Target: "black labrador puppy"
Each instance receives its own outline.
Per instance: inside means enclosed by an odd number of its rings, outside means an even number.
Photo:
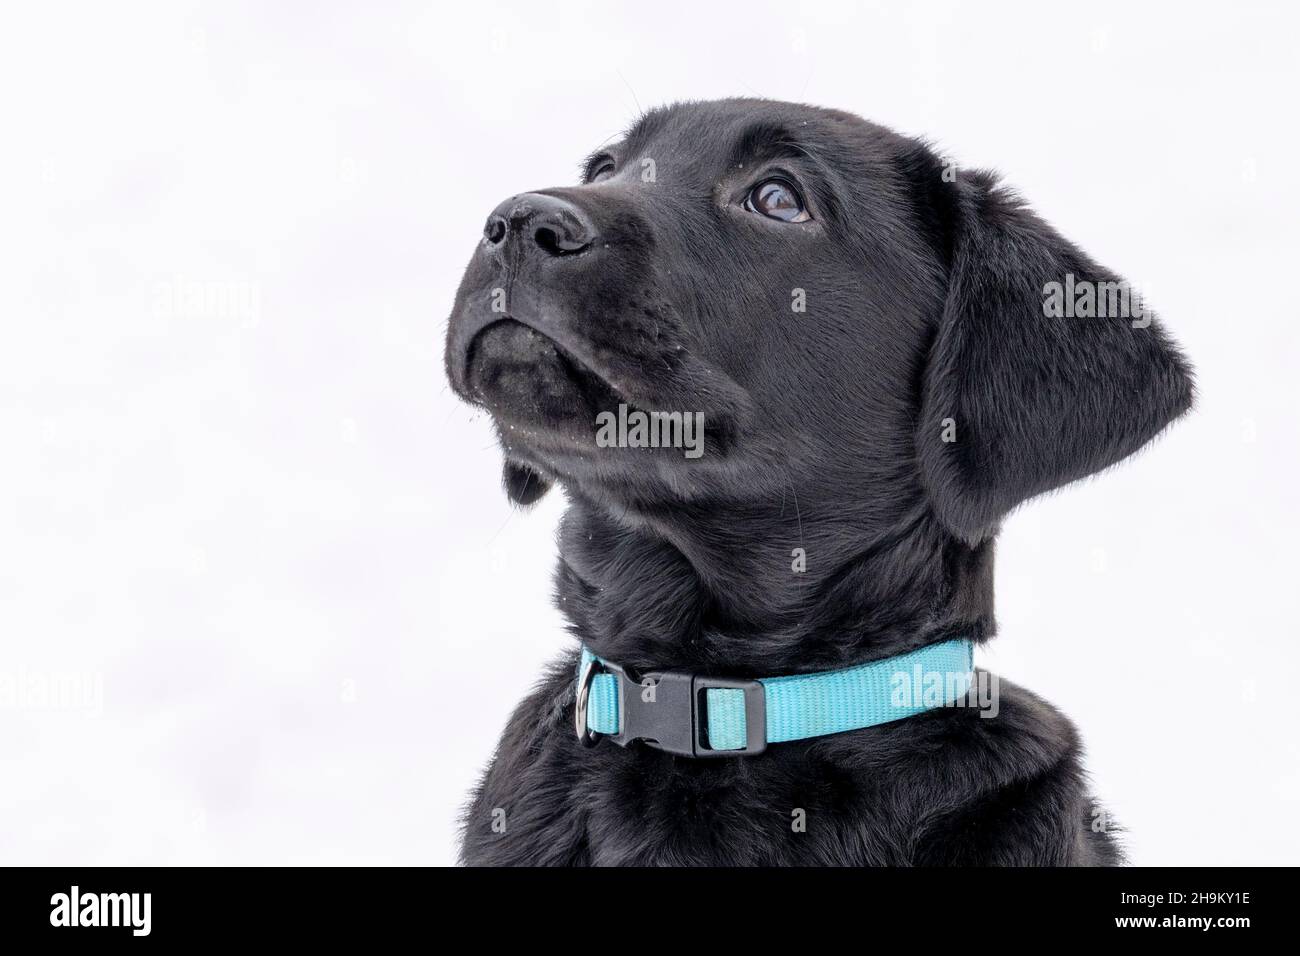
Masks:
[[[586,161],[581,184],[511,196],[491,214],[457,294],[447,337],[446,368],[457,395],[491,411],[504,453],[506,494],[526,506],[559,482],[571,503],[560,529],[558,604],[592,657],[562,659],[515,712],[464,817],[463,861],[470,864],[1113,864],[1122,860],[1112,827],[1088,794],[1076,731],[1064,715],[1031,693],[976,669],[967,695],[893,721],[781,743],[763,740],[763,685],[737,683],[749,731],[728,751],[710,748],[710,677],[773,678],[849,669],[957,640],[977,644],[993,636],[992,563],[999,522],[1024,500],[1096,472],[1135,452],[1193,403],[1189,365],[1121,280],[1068,242],[986,172],[958,170],[922,144],[844,112],[742,98],[656,109]],[[618,711],[601,733],[590,710],[594,675],[612,675]]]

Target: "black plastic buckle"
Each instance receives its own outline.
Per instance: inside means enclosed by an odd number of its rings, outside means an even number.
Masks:
[[[609,736],[614,743],[624,747],[636,740],[669,753],[695,757],[724,757],[757,755],[766,749],[766,702],[764,687],[759,681],[707,677],[671,671],[649,673],[637,680],[620,666],[603,662],[603,670],[617,676],[620,732]],[[734,750],[714,750],[708,746],[707,705],[706,692],[710,689],[735,689],[744,692],[747,746]]]

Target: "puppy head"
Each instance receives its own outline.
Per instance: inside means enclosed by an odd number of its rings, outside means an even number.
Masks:
[[[584,164],[581,185],[513,195],[491,212],[456,298],[447,340],[447,370],[457,394],[491,411],[506,454],[506,490],[522,504],[537,499],[552,480],[635,515],[693,503],[718,510],[776,501],[792,488],[829,519],[882,528],[927,503],[951,533],[971,543],[987,536],[1018,501],[1111,464],[1141,445],[1191,403],[1187,367],[1154,322],[1046,315],[1044,286],[1114,279],[982,175],[952,175],[925,146],[845,113],[756,99],[678,105],[646,114],[620,141],[596,152]],[[598,439],[598,417],[619,409],[703,416],[703,454],[688,457],[681,448],[605,447]]]

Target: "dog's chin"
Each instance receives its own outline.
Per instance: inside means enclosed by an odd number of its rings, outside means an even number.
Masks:
[[[599,450],[595,442],[595,422],[599,412],[615,408],[625,400],[602,377],[546,335],[517,320],[506,318],[488,325],[471,341],[465,363],[465,385],[472,400],[486,408],[495,420],[506,459],[503,470],[503,486],[509,500],[524,508],[538,502],[552,486],[562,462],[563,472],[584,471]]]
[[[493,415],[508,461],[578,465],[602,452],[595,441],[598,414],[631,404],[600,375],[549,336],[511,318],[489,325],[472,340],[465,364],[465,384],[474,401]],[[506,487],[511,498],[520,501],[517,484],[507,466]]]
[[[596,415],[625,401],[600,375],[583,364],[544,333],[508,317],[487,326],[471,342],[466,361],[466,384],[473,399],[492,413],[505,436],[514,437],[532,446],[560,446],[570,450],[594,446],[594,426]]]
[[[648,495],[663,477],[694,465],[678,447],[611,447],[598,444],[599,415],[619,412],[621,405],[628,415],[640,411],[638,401],[615,388],[602,375],[559,343],[532,327],[509,317],[487,325],[472,339],[463,365],[465,396],[488,410],[495,421],[505,458],[503,485],[509,499],[523,507],[537,502],[555,482],[576,482],[589,493],[637,488],[641,497]]]

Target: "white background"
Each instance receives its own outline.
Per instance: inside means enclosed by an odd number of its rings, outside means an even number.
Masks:
[[[1199,368],[1200,408],[1145,454],[1102,476],[1026,507],[1009,521],[998,551],[999,636],[980,662],[1052,700],[1080,726],[1097,792],[1115,811],[1137,864],[1296,863],[1300,859],[1296,591],[1297,163],[1295,5],[949,4],[602,3],[10,5],[0,28],[0,430],[0,681],[0,863],[446,863],[454,859],[456,813],[515,703],[567,641],[549,601],[559,494],[525,515],[507,507],[488,421],[453,401],[441,369],[442,336],[455,287],[489,210],[512,192],[575,181],[577,161],[651,105],[679,98],[760,95],[836,106],[933,141],[963,166],[994,165],[1069,237],[1143,287]],[[103,691],[58,704],[31,692],[74,673]]]

